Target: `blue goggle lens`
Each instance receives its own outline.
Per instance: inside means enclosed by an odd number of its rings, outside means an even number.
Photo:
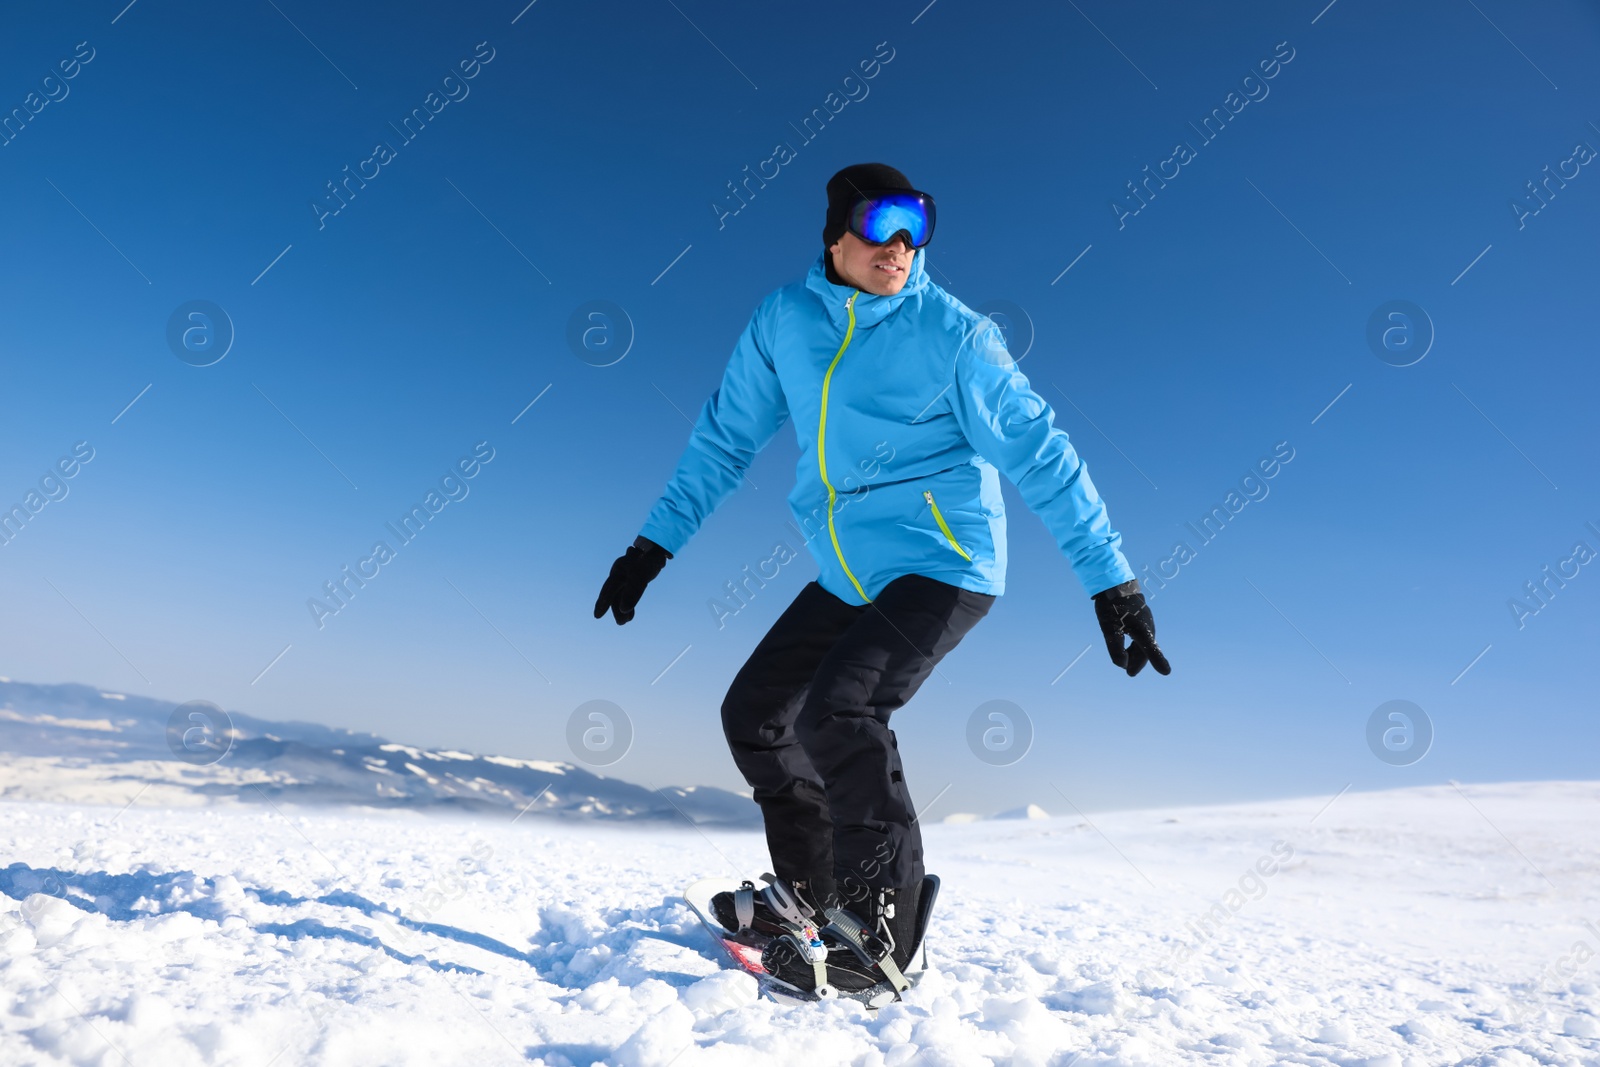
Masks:
[[[886,243],[902,230],[908,234],[911,247],[918,248],[925,246],[931,239],[935,221],[935,208],[931,197],[915,193],[883,193],[874,195],[857,203],[851,214],[849,229],[862,239],[875,244]]]

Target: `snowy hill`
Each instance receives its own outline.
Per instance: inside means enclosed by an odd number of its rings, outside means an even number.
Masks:
[[[340,1067],[441,1064],[648,1067],[752,1064],[885,1067],[1171,1067],[1181,1065],[1348,1067],[1580,1067],[1600,1060],[1600,782],[1423,787],[1200,808],[931,825],[924,829],[929,868],[945,880],[929,937],[930,973],[905,1001],[873,1015],[849,1001],[797,1007],[756,1000],[748,977],[720,970],[708,938],[676,894],[695,877],[759,873],[767,859],[759,831],[515,818],[508,810],[449,819],[345,807],[282,813],[263,804],[183,810],[9,802],[0,830],[0,1062],[7,1065],[204,1064]]]
[[[121,804],[136,795],[140,804],[183,806],[220,802],[351,804],[443,810],[499,810],[582,819],[690,820],[703,824],[753,825],[760,817],[749,798],[713,787],[668,787],[657,790],[596,774],[572,763],[421,749],[365,734],[301,722],[273,722],[230,710],[233,746],[220,761],[206,765],[181,762],[168,745],[168,725],[175,703],[129,694],[107,693],[82,685],[37,685],[0,680],[0,798]]]

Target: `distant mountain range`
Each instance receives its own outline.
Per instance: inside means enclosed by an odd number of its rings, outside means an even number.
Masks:
[[[177,703],[74,684],[38,685],[0,679],[0,798],[112,803],[314,803],[439,810],[526,812],[529,816],[600,820],[665,820],[727,826],[759,826],[759,811],[749,797],[713,787],[665,787],[658,790],[599,775],[571,763],[420,749],[373,735],[301,722],[273,722],[235,711],[226,712],[232,727],[231,748],[212,761],[204,749],[186,754],[169,744],[169,724]]]

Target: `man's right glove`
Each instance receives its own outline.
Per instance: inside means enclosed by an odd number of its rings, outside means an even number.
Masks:
[[[1109,654],[1114,665],[1124,669],[1130,677],[1138,674],[1148,661],[1163,676],[1171,673],[1170,665],[1155,640],[1153,617],[1139,588],[1137,578],[1093,595],[1096,615],[1106,641]],[[1123,637],[1129,638],[1129,645],[1124,648]]]
[[[595,604],[594,617],[601,620],[610,609],[617,624],[622,625],[633,619],[636,607],[648,583],[658,575],[672,555],[649,539],[641,536],[614,563]]]

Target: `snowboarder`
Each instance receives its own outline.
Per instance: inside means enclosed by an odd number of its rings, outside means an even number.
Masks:
[[[1093,603],[1113,663],[1132,677],[1148,663],[1165,676],[1171,668],[1155,640],[1153,619],[1084,463],[1007,351],[999,328],[929,280],[923,260],[935,227],[935,202],[893,167],[872,162],[843,168],[828,181],[823,250],[804,279],[771,292],[759,305],[735,346],[720,386],[703,407],[677,468],[632,546],[613,565],[593,610],[597,620],[610,611],[619,626],[631,620],[645,588],[739,483],[755,456],[792,417],[801,454],[789,504],[821,571],[780,616],[735,677],[720,711],[730,751],[761,809],[776,881],[763,890],[721,894],[711,903],[724,927],[780,933],[808,920],[824,935],[829,980],[846,989],[885,981],[904,989],[901,973],[918,948],[918,900],[925,874],[921,837],[889,720],[1005,591],[1006,523],[999,476],[1003,472],[1045,522]],[[776,936],[763,962],[771,973],[804,990],[821,976],[800,938]]]

